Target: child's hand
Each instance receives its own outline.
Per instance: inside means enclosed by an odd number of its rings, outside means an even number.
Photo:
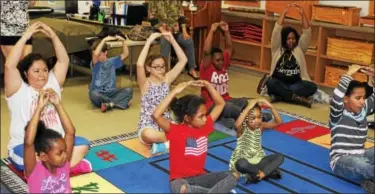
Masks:
[[[117,37],[113,36],[108,36],[103,39],[105,42],[110,41],[118,40],[117,39]]]
[[[163,32],[162,34],[166,40],[167,40],[170,44],[173,38],[174,40],[174,38],[171,32]]]
[[[254,99],[252,101],[251,99],[247,107],[248,109],[248,110],[253,108],[254,107],[257,102],[258,104],[258,100]]]
[[[173,94],[178,94],[183,91],[183,90],[194,82],[195,81],[187,81],[189,82],[184,82],[179,84],[175,87],[173,91],[175,93]]]
[[[261,104],[260,105],[268,106],[266,107],[273,108],[273,105],[267,100],[262,98],[257,101]]]
[[[374,76],[374,66],[373,65],[369,67],[362,67],[362,69],[360,71],[364,73],[371,78],[375,77]]]
[[[362,67],[358,65],[354,64],[352,64],[349,68],[347,74],[348,75],[350,76],[357,72],[361,69],[362,69]]]
[[[56,37],[57,37],[56,33],[47,25],[41,22],[41,27],[40,31],[44,33],[45,35],[51,39],[55,38]]]
[[[120,41],[126,41],[124,38],[118,35],[116,35],[115,38]]]
[[[28,41],[33,35],[33,34],[41,31],[40,29],[42,24],[40,23],[42,22],[36,22],[29,26],[25,32],[24,31],[23,37],[25,37]]]
[[[205,87],[209,85],[207,84],[210,84],[208,81],[204,80],[195,80],[197,81],[193,81],[192,85],[198,87]]]
[[[229,27],[227,23],[223,21],[222,20],[219,24],[221,30],[225,32],[229,30]]]
[[[211,26],[211,27],[210,31],[215,32],[219,26],[220,25],[219,21],[218,23],[213,23]]]
[[[156,39],[160,37],[162,34],[160,33],[153,33],[149,36],[148,40],[152,42]]]
[[[47,90],[49,97],[49,101],[55,106],[59,104],[60,100],[59,96],[58,95],[53,89],[49,88]]]
[[[49,99],[48,91],[47,91],[43,89],[39,92],[38,104],[38,108],[43,109],[41,108],[45,108],[43,107],[48,103]]]

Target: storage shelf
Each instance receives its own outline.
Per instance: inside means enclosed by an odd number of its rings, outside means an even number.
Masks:
[[[243,40],[233,39],[232,38],[232,42],[234,42],[248,45],[257,46],[261,47],[262,46],[261,43],[257,43]]]
[[[320,57],[326,59],[328,59],[338,61],[349,63],[354,64],[362,65],[367,66],[372,65],[370,64],[364,63],[352,60],[346,59],[335,57],[325,55],[321,55]]]
[[[375,29],[370,27],[351,26],[347,26],[338,24],[327,23],[327,22],[312,21],[311,24],[314,27],[320,27],[333,29],[350,31],[362,33],[372,33],[372,35],[375,31]],[[258,13],[253,13],[237,12],[226,10],[225,9],[221,11],[222,15],[223,16],[238,17],[254,19],[264,20],[272,22],[276,22],[277,21],[279,17],[277,16],[265,16],[264,14]],[[286,18],[284,23],[289,24],[301,24],[300,21]]]

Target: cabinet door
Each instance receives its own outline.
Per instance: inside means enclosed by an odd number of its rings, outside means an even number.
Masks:
[[[369,14],[367,15],[374,16],[375,15],[374,12],[374,1],[372,0],[370,0],[369,5]]]
[[[296,3],[297,4],[301,6],[305,12],[309,20],[311,21],[312,11],[312,6],[315,4],[319,4],[319,0],[312,0],[306,1],[308,0],[292,1],[293,0],[285,1],[276,1],[272,0],[270,1],[266,1],[266,11],[280,14],[288,4]],[[287,17],[290,17],[295,19],[300,20],[302,19],[300,14],[297,9],[293,7],[293,8],[290,9],[287,15]]]

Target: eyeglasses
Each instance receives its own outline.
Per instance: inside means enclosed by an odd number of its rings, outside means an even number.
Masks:
[[[165,69],[165,66],[151,66],[151,68],[154,68],[156,70],[160,70]]]

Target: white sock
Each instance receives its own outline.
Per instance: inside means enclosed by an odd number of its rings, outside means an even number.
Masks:
[[[169,150],[169,141],[164,142],[165,145],[167,150]]]

